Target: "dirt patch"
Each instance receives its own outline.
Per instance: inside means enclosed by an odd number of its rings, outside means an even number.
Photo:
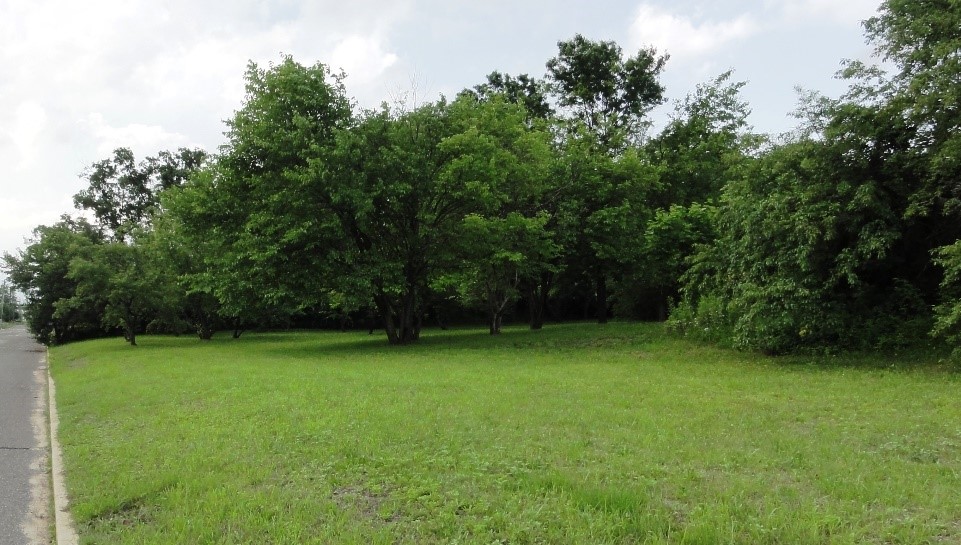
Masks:
[[[385,492],[375,492],[355,485],[337,488],[333,491],[331,496],[335,504],[342,509],[356,512],[364,518],[372,521],[393,522],[400,517],[395,513],[384,515],[383,507],[390,496]]]

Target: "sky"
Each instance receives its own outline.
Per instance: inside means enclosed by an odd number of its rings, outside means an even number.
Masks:
[[[735,80],[748,82],[742,93],[752,110],[750,121],[757,131],[774,134],[790,130],[797,123],[788,114],[797,106],[796,86],[838,97],[847,86],[834,77],[844,59],[869,59],[872,49],[865,42],[860,22],[874,15],[880,0],[557,0],[103,0],[0,0],[0,253],[22,250],[35,226],[53,224],[63,213],[74,213],[71,197],[86,186],[80,174],[92,163],[109,157],[116,147],[130,147],[139,158],[186,146],[215,151],[224,141],[225,119],[242,106],[245,68],[251,60],[264,67],[288,54],[305,66],[319,61],[347,72],[346,86],[360,107],[370,107],[404,98],[424,102],[477,85],[493,70],[543,77],[546,61],[557,53],[557,42],[579,33],[592,40],[614,40],[629,54],[649,45],[671,56],[661,77],[669,100],[674,102],[724,71],[733,69]],[[670,103],[651,114],[657,130],[672,109]]]

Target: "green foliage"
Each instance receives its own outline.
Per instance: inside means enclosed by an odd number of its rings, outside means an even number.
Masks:
[[[647,143],[645,147],[652,161],[662,166],[661,181],[664,193],[661,199],[665,206],[711,201],[717,198],[728,181],[739,176],[739,171],[757,151],[763,139],[751,133],[747,121],[750,109],[739,93],[746,82],[731,82],[733,71],[727,71],[707,83],[699,85],[695,91],[677,104],[671,120],[661,133]]]
[[[550,226],[551,216],[543,208],[549,185],[550,170],[554,160],[549,133],[526,121],[528,114],[521,106],[506,102],[510,97],[490,96],[478,102],[464,96],[454,104],[456,122],[461,131],[442,141],[440,149],[452,157],[440,175],[444,182],[452,185],[477,186],[481,191],[473,209],[468,210],[460,230],[456,231],[452,240],[455,251],[454,262],[432,285],[436,288],[455,291],[467,305],[479,305],[487,311],[492,335],[500,332],[501,320],[511,304],[519,298],[521,285],[533,286],[544,274],[555,271],[554,262],[559,252]]]
[[[0,322],[8,322],[21,319],[16,292],[13,287],[4,282],[3,284],[0,284]]]
[[[209,315],[213,303],[208,298],[215,295],[219,303],[218,312],[239,327],[242,323],[295,314],[318,303],[323,294],[318,282],[326,272],[318,262],[320,249],[337,248],[341,238],[331,229],[332,220],[322,213],[326,204],[312,189],[311,162],[331,152],[338,131],[347,125],[351,109],[339,75],[334,75],[322,64],[306,67],[285,56],[282,62],[264,70],[251,62],[246,73],[247,94],[244,103],[229,122],[228,141],[214,163],[179,190],[171,192],[165,203],[173,217],[171,228],[183,242],[179,247],[193,255],[180,274],[190,297],[197,298],[199,316]]]
[[[778,353],[806,347],[882,345],[923,310],[923,302],[897,303],[898,297],[908,301],[924,301],[915,284],[903,280],[915,262],[905,260],[906,238],[917,234],[916,227],[900,219],[908,205],[906,198],[893,198],[886,186],[901,179],[881,172],[873,180],[866,175],[856,155],[837,152],[844,142],[805,141],[775,148],[748,169],[745,179],[729,184],[723,197],[718,222],[719,238],[714,244],[703,247],[695,255],[686,290],[689,309],[696,308],[702,296],[720,297],[725,314],[717,327],[733,324],[734,346]],[[890,321],[868,319],[873,315],[889,316],[892,306],[906,311]]]
[[[58,302],[55,316],[68,315],[80,309],[91,307],[103,309],[102,323],[105,328],[122,327],[126,340],[132,345],[136,345],[136,335],[145,328],[149,318],[169,310],[178,301],[175,280],[168,268],[157,261],[158,255],[150,253],[145,245],[131,245],[115,242],[92,246],[88,253],[76,257],[70,262],[67,278],[76,282],[76,289],[72,296]]]
[[[654,48],[642,49],[626,58],[620,46],[610,41],[591,41],[578,34],[572,39],[558,42],[558,55],[547,62],[548,76],[560,105],[570,108],[575,118],[597,136],[602,146],[607,149],[622,149],[623,145],[636,139],[644,127],[644,118],[650,109],[662,102],[664,89],[657,79],[667,60],[667,56],[658,56]]]
[[[959,129],[957,109],[942,106],[956,102],[957,86],[943,84],[958,78],[958,7],[953,3],[887,1],[883,3],[880,14],[865,25],[881,57],[896,64],[897,72],[891,78],[878,68],[850,62],[844,74],[852,84],[847,96],[837,102],[810,96],[801,108],[811,117],[796,141],[775,147],[726,187],[719,215],[719,241],[698,251],[687,284],[678,327],[693,331],[693,323],[716,317],[717,331],[730,326],[733,345],[777,353],[802,349],[869,346],[887,349],[916,341],[930,322],[939,282],[943,288],[938,332],[951,336],[952,281],[931,264],[931,251],[950,245],[961,236],[951,197],[957,173],[953,164],[953,140]],[[706,297],[719,312],[699,316],[700,300]],[[951,251],[945,249],[940,262],[950,271]]]
[[[97,245],[104,241],[98,230],[83,219],[75,220],[65,217],[52,226],[40,226],[34,229],[32,242],[17,255],[4,254],[4,269],[13,285],[26,295],[26,310],[28,325],[32,333],[44,344],[59,344],[95,335],[100,329],[101,315],[98,307],[61,308],[61,302],[74,296],[78,283],[68,276],[70,264],[75,258],[86,255]]]
[[[266,68],[248,65],[244,103],[228,122],[227,142],[210,162],[198,151],[164,152],[138,163],[127,148],[92,166],[85,175],[91,185],[74,200],[97,218],[100,235],[130,247],[79,244],[76,234],[49,233],[56,261],[38,253],[6,260],[39,307],[37,333],[59,319],[59,332],[76,320],[123,324],[130,336],[147,320],[159,325],[188,321],[203,339],[220,327],[290,320],[380,315],[391,344],[407,344],[419,339],[423,319],[439,302],[457,300],[465,307],[483,307],[494,334],[515,306],[539,329],[547,316],[628,316],[662,320],[673,305],[672,327],[701,338],[772,353],[849,347],[897,348],[913,341],[937,318],[936,335],[960,342],[955,246],[961,235],[961,118],[958,86],[961,13],[956,2],[887,0],[865,28],[878,54],[893,70],[850,61],[842,72],[851,89],[838,101],[808,93],[799,107],[804,126],[775,144],[751,131],[741,83],[726,71],[682,99],[662,133],[647,139],[647,113],[664,99],[659,77],[668,58],[649,48],[626,55],[617,43],[575,37],[558,43],[558,54],[548,61],[546,79],[492,72],[485,82],[449,101],[356,112],[339,75],[322,64],[303,66],[288,56]],[[147,293],[141,310],[127,313],[111,294],[133,290],[137,274],[164,288],[166,306]],[[51,261],[64,279],[40,282],[31,265]]]
[[[942,302],[935,308],[936,320],[932,333],[936,336],[943,337],[955,347],[961,346],[961,240],[953,244],[937,249],[935,253],[935,262],[944,269],[944,277],[941,284],[941,290]]]
[[[517,212],[508,212],[505,217],[486,217],[474,214],[466,216],[463,221],[463,231],[458,237],[458,255],[462,261],[453,272],[440,278],[434,285],[442,290],[449,285],[467,305],[479,305],[487,311],[491,334],[500,334],[503,317],[509,305],[520,297],[520,287],[524,281],[531,282],[552,269],[552,262],[560,250],[553,240],[553,234],[546,228],[549,218],[544,212],[530,219]]]
[[[638,257],[615,290],[615,314],[621,316],[663,320],[667,319],[670,303],[678,299],[681,281],[689,266],[688,258],[693,254],[697,246],[713,242],[717,236],[715,227],[717,212],[714,206],[697,203],[688,206],[674,205],[665,210],[658,210],[647,224],[642,236],[634,241]]]
[[[747,124],[748,106],[740,97],[743,82],[731,82],[732,72],[728,71],[700,86],[677,105],[671,122],[643,147],[649,160],[658,167],[658,186],[651,199],[659,205],[656,213],[642,229],[643,237],[635,241],[635,258],[625,265],[624,275],[615,288],[615,313],[624,316],[663,320],[667,318],[668,308],[679,298],[680,280],[688,268],[688,260],[697,245],[712,243],[716,236],[714,205],[726,184],[744,175],[744,170],[754,158],[762,139],[752,134]]]
[[[572,293],[580,293],[593,302],[598,321],[605,322],[609,315],[608,284],[630,270],[639,257],[640,248],[637,244],[637,233],[642,233],[653,214],[650,198],[659,191],[659,169],[643,158],[635,148],[613,157],[600,148],[595,135],[586,130],[568,137],[561,148],[555,176],[558,181],[556,222],[558,238],[562,247],[562,276],[558,281],[559,289]]]
[[[527,74],[522,74],[516,77],[495,71],[486,76],[487,81],[463,92],[474,96],[481,100],[487,100],[499,96],[510,102],[523,105],[529,117],[533,119],[550,119],[555,113],[548,100],[548,94],[549,90],[545,82],[531,77]]]
[[[201,150],[180,149],[175,153],[166,151],[137,163],[131,150],[127,148],[117,148],[112,158],[102,160],[90,166],[83,174],[89,186],[75,195],[74,201],[76,208],[92,212],[103,233],[117,241],[128,241],[134,232],[146,228],[158,210],[159,194],[162,190],[181,185],[206,159],[206,153]]]

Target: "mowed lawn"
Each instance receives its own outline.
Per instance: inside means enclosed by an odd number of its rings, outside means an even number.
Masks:
[[[379,334],[324,332],[248,334],[235,341],[225,334],[207,343],[188,337],[143,337],[135,349],[114,338],[51,349],[69,491],[82,542],[87,544],[592,543],[961,543],[961,379],[950,366],[906,357],[768,358],[697,345],[665,336],[660,325],[616,323],[551,326],[537,333],[514,327],[494,339],[479,329],[428,332],[416,346],[390,347]]]

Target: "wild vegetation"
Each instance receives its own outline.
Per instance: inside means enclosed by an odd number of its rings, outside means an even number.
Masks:
[[[549,320],[609,316],[669,320],[674,330],[735,347],[772,353],[906,346],[934,335],[956,345],[961,335],[961,217],[961,81],[961,8],[957,2],[886,0],[864,27],[882,65],[848,62],[842,74],[851,87],[839,100],[808,93],[801,99],[797,131],[777,138],[753,133],[747,121],[750,107],[739,97],[742,84],[729,71],[705,83],[678,102],[672,119],[658,134],[648,135],[649,111],[666,99],[659,77],[669,59],[651,48],[626,53],[615,43],[576,37],[560,42],[543,78],[492,72],[484,82],[448,100],[357,110],[338,75],[321,63],[305,66],[288,57],[267,67],[248,66],[246,98],[228,123],[226,141],[215,155],[196,150],[165,152],[138,162],[126,148],[91,166],[76,204],[91,220],[72,218],[36,229],[33,243],[17,255],[5,255],[5,267],[16,286],[27,294],[32,331],[44,342],[60,343],[120,330],[132,345],[142,331],[194,331],[205,340],[221,329],[243,330],[281,325],[376,325],[393,345],[416,342],[427,320],[443,324],[485,319],[495,335],[507,317],[526,319],[535,330]]]

